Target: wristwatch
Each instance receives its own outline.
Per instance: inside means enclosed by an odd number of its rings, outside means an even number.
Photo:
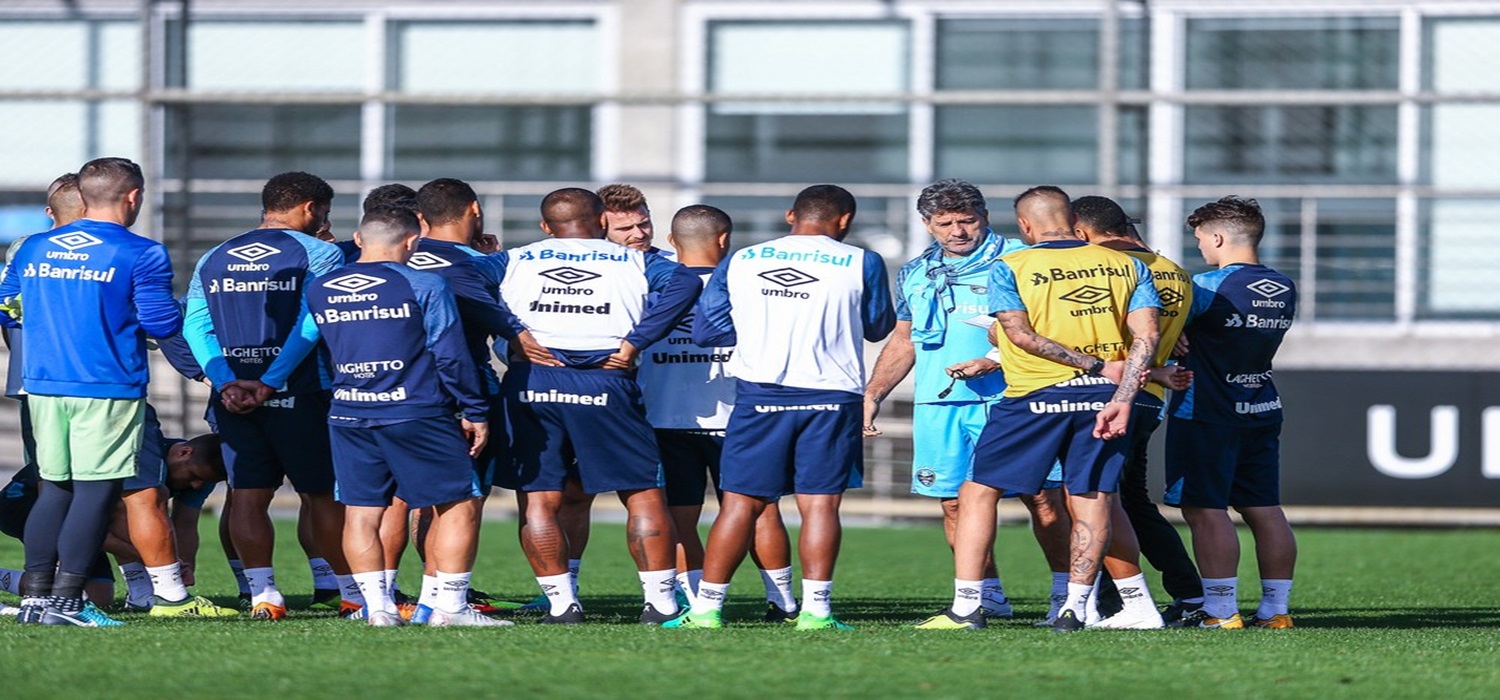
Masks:
[[[1087,374],[1092,375],[1098,375],[1102,372],[1106,365],[1105,361],[1098,358],[1094,358],[1094,362],[1087,371]]]

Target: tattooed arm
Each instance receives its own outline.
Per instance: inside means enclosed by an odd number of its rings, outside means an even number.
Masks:
[[[1029,354],[1084,371],[1091,369],[1099,358],[1070,349],[1051,339],[1041,335],[1032,327],[1027,312],[1023,310],[1001,311],[995,314],[998,321],[998,327],[1012,344]],[[995,335],[996,329],[992,327],[991,334]],[[992,339],[998,343],[998,337]]]
[[[1145,381],[1159,340],[1157,321],[1158,308],[1144,307],[1131,311],[1127,316],[1126,325],[1132,339],[1116,393],[1096,418],[1095,436],[1104,439],[1113,439],[1125,435],[1132,402]]]

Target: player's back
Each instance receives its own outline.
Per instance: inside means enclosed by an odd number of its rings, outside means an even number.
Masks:
[[[1229,424],[1261,424],[1281,421],[1281,402],[1272,377],[1272,361],[1293,321],[1297,304],[1297,291],[1291,279],[1274,269],[1258,264],[1236,264],[1194,276],[1195,295],[1186,333],[1191,346],[1183,364],[1194,372],[1194,383],[1187,391],[1173,395],[1172,416]]]
[[[648,267],[660,265],[676,267],[675,263],[601,239],[551,238],[499,254],[506,257],[504,276],[499,285],[503,300],[542,346],[561,351],[615,351],[643,317],[650,288]]]
[[[1193,278],[1179,265],[1165,256],[1145,248],[1123,250],[1128,255],[1145,263],[1150,272],[1161,303],[1161,308],[1158,318],[1159,341],[1152,366],[1163,366],[1171,357],[1176,343],[1188,321],[1193,297]],[[1148,381],[1142,389],[1159,399],[1165,399],[1164,387]]]
[[[884,264],[878,255],[822,235],[790,235],[740,250],[727,261],[726,284],[734,327],[738,338],[737,348],[728,370],[743,381],[807,389],[862,393],[864,385],[863,345],[867,336],[866,319],[871,313],[868,306],[882,302],[889,311]],[[875,329],[882,338],[888,329]]]
[[[455,265],[484,255],[469,246],[454,242],[423,237],[418,240],[418,248],[406,263],[411,269],[433,273],[448,279],[455,269]],[[499,379],[489,361],[490,346],[487,335],[464,315],[464,306],[460,304],[460,315],[463,321],[466,343],[484,382],[486,394],[493,395],[499,391]]]
[[[642,354],[637,376],[649,421],[654,428],[680,430],[722,430],[726,425],[735,399],[735,383],[726,366],[736,351],[733,347],[701,348],[692,343],[693,314],[689,312],[676,325],[667,337],[646,349]],[[706,285],[713,268],[690,268]]]

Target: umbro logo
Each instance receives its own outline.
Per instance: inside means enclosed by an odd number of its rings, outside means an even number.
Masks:
[[[1274,280],[1268,279],[1260,279],[1246,286],[1246,288],[1258,294],[1267,299],[1271,299],[1290,291],[1290,287]]]
[[[961,595],[967,597],[978,597],[980,590],[967,587],[959,588],[957,592]]]
[[[818,278],[793,268],[788,267],[762,272],[757,275],[784,288],[790,288],[819,281]]]
[[[684,317],[675,325],[674,330],[684,334],[691,334],[693,331],[693,317],[689,315]]]
[[[1088,306],[1092,306],[1110,298],[1111,294],[1110,289],[1091,285],[1085,285],[1060,296],[1058,298],[1065,301]]]
[[[261,242],[254,242],[225,250],[227,254],[248,262],[257,262],[264,258],[281,253],[280,249]]]
[[[337,278],[323,283],[324,287],[348,293],[358,293],[384,283],[386,280],[377,277],[356,273]]]
[[[1175,306],[1185,299],[1186,296],[1174,289],[1169,288],[1159,291],[1160,300],[1164,306]]]
[[[407,264],[411,268],[419,270],[428,270],[441,268],[451,266],[452,263],[439,256],[427,251],[420,251],[413,254],[409,259]]]
[[[593,280],[601,277],[600,273],[569,267],[559,267],[541,272],[540,275],[561,284],[569,286]]]
[[[67,233],[50,236],[49,241],[71,252],[76,250],[101,244],[103,241],[89,234],[78,231]]]
[[[1235,586],[1217,585],[1215,586],[1209,586],[1205,587],[1205,590],[1219,595],[1227,595],[1234,592]]]

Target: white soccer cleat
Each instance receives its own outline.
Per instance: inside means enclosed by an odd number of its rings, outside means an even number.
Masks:
[[[372,627],[397,627],[406,625],[407,623],[398,613],[386,612],[385,611],[368,613],[368,625]]]
[[[1087,624],[1088,629],[1121,630],[1139,630],[1162,629],[1165,625],[1160,613],[1154,607],[1142,607],[1135,610],[1124,610],[1112,616]]]
[[[447,626],[514,626],[512,621],[487,617],[471,608],[466,608],[462,611],[455,614],[434,609],[427,623],[428,626],[436,627]]]

